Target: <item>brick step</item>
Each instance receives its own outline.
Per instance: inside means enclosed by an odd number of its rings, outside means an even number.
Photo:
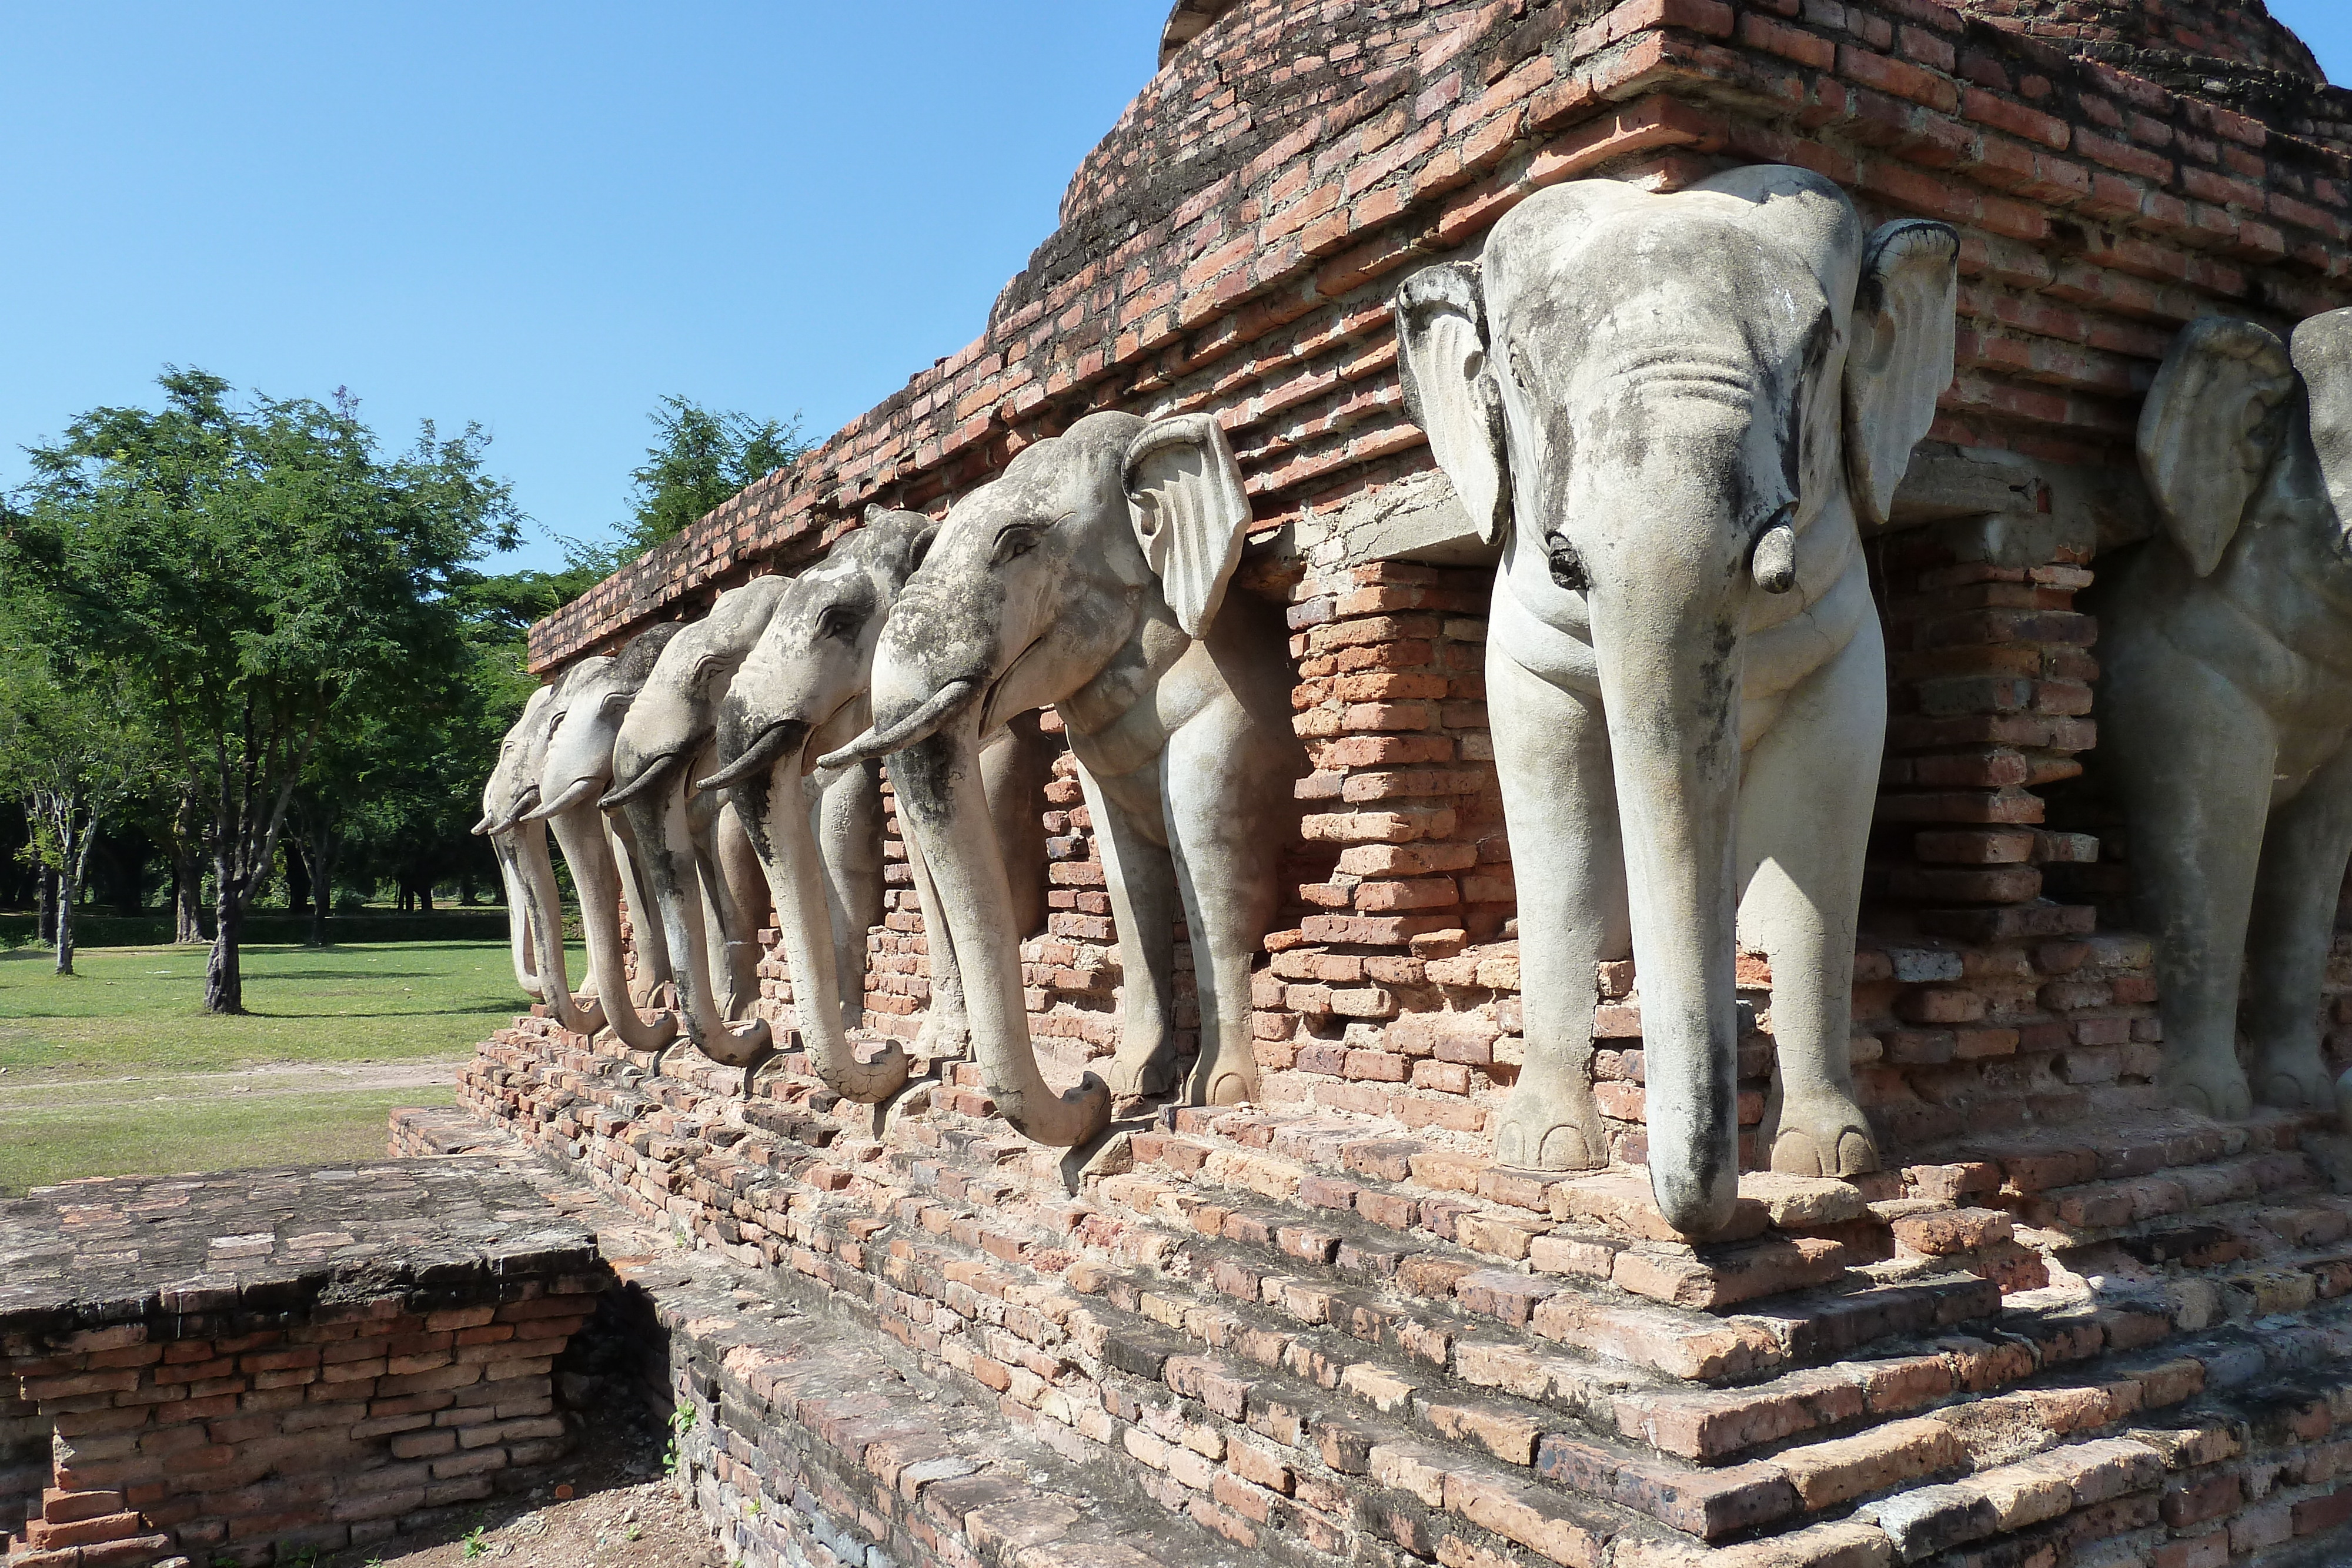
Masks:
[[[2029,1197],[2055,1188],[2132,1178],[2253,1155],[2295,1150],[2305,1131],[2324,1129],[2326,1119],[2318,1114],[2257,1108],[2245,1122],[2224,1124],[2187,1112],[2168,1111],[2151,1116],[2036,1130],[2028,1134],[1981,1135],[1922,1150],[1903,1172],[1906,1191],[1927,1190],[1927,1195]]]
[[[2320,1186],[2324,1178],[2308,1156],[2297,1152],[2277,1151],[2202,1165],[2166,1168],[2144,1176],[2049,1188],[2029,1196],[2000,1197],[2023,1223],[2053,1235],[2060,1245],[2079,1245],[2112,1235],[2126,1234],[2154,1220],[2240,1204],[2267,1195],[2307,1191]]]
[[[1663,1220],[1638,1166],[1594,1173],[1534,1172],[1502,1166],[1394,1137],[1326,1115],[1281,1120],[1250,1112],[1203,1115],[1178,1108],[1167,1119],[1192,1134],[1139,1134],[1133,1138],[1134,1157],[1194,1186],[1240,1188],[1366,1221],[1423,1244],[1431,1239],[1500,1266],[1599,1279],[1662,1301],[1722,1310],[1749,1299],[1832,1280],[1845,1270],[1892,1256],[1892,1242],[1852,1184],[1756,1173],[1742,1177],[1742,1201],[1726,1235],[1696,1250]]]
[[[1062,1319],[1074,1343],[1097,1359],[1139,1416],[1165,1398],[1316,1455],[1371,1508],[1402,1492],[1430,1511],[1427,1520],[1398,1519],[1402,1529],[1486,1528],[1568,1563],[1596,1561],[1600,1543],[1639,1549],[1638,1562],[1677,1563],[1695,1542],[1771,1530],[1772,1562],[1835,1561],[1810,1553],[1860,1531],[1901,1542],[1930,1539],[1902,1508],[1930,1481],[1962,1490],[1936,1498],[2001,1496],[2021,1429],[2045,1443],[2180,1402],[2204,1388],[2204,1367],[2192,1361],[2115,1357],[2060,1385],[1953,1396],[1926,1415],[1865,1410],[1860,1429],[1836,1427],[1731,1464],[1701,1465],[1640,1448],[1504,1389],[1462,1392],[1437,1364],[1402,1386],[1379,1376],[1386,1369],[1332,1353],[1335,1329],[1270,1334],[1244,1321],[1253,1304],[1178,1293],[1175,1270],[1087,1270],[1063,1265],[1084,1301]],[[1051,1239],[1059,1228],[991,1209],[963,1207],[910,1246],[890,1243],[892,1259],[1006,1300],[1035,1300],[1026,1246],[1010,1259],[957,1240],[960,1221]],[[1209,1463],[1182,1423],[1168,1437],[1126,1430],[1118,1444],[1141,1465],[1172,1470]],[[1954,1341],[1931,1354],[1982,1387],[2019,1350],[2007,1334],[2000,1341]],[[927,1174],[976,1180],[994,1200],[992,1139],[952,1140]],[[1996,1515],[1987,1535],[2082,1505],[2043,1483],[2019,1520]],[[2051,1330],[2044,1369],[2063,1376],[2057,1352],[2099,1355],[2102,1340]],[[1032,1354],[1016,1352],[1003,1364],[966,1364],[984,1385],[1010,1388]],[[824,1199],[817,1213],[847,1228],[880,1219],[845,1199]],[[887,1223],[856,1234],[871,1253],[887,1240]],[[1910,1369],[1879,1368],[1881,1389],[1893,1390]],[[1626,1513],[1672,1534],[1638,1538]],[[1845,1521],[1807,1523],[1826,1511],[1852,1511]],[[1953,1529],[1982,1524],[1971,1503]],[[1233,1484],[1224,1495],[1238,1500],[1253,1495]]]
[[[628,1150],[597,1178],[625,1178],[633,1203],[691,1222],[700,1241],[731,1256],[761,1256],[778,1274],[884,1308],[892,1331],[998,1390],[1006,1418],[1100,1466],[1107,1456],[1225,1531],[1251,1529],[1249,1509],[1341,1510],[1386,1540],[1412,1542],[1448,1563],[1482,1561],[1471,1548],[1483,1540],[1556,1553],[1568,1563],[1665,1563],[1698,1541],[1591,1484],[1577,1495],[1444,1431],[1379,1412],[1344,1385],[1327,1389],[1318,1379],[1360,1364],[1395,1365],[1399,1353],[1347,1337],[1329,1324],[1286,1326],[1274,1303],[1220,1297],[1165,1267],[1180,1242],[1274,1264],[1266,1250],[1180,1224],[1192,1210],[1129,1212],[1106,1197],[1107,1177],[1090,1178],[1081,1202],[1069,1199],[1053,1157],[1004,1135],[1001,1124],[954,1124],[955,1117],[913,1118],[891,1129],[887,1145],[845,1134],[822,1152],[797,1148],[741,1122],[742,1103],[713,1092],[652,1085],[671,1145],[658,1167]],[[1719,1545],[1721,1563],[1738,1566],[1892,1560],[1900,1519],[1879,1514],[1921,1483],[1956,1484],[2043,1448],[2111,1436],[2118,1422],[2143,1421],[2194,1398],[2194,1411],[2228,1407],[2263,1377],[2307,1382],[2313,1370],[2352,1362],[2352,1334],[2342,1306],[2327,1306],[2305,1322],[2230,1322],[2204,1338],[2181,1339],[2163,1312],[2113,1305],[2072,1279],[2051,1290],[2014,1292],[1994,1315],[1937,1330],[1931,1318],[1903,1351],[1949,1378],[1943,1393],[1902,1394],[1899,1378],[1923,1375],[1892,1356],[1801,1369],[1874,1379],[1887,1404],[1754,1441],[1704,1465],[1549,1404],[1543,1385],[1469,1384],[1483,1341],[1517,1355],[1606,1368],[1611,1343],[1580,1343],[1573,1333],[1546,1343],[1534,1320],[1562,1298],[1723,1329],[1754,1323],[1815,1352],[1842,1333],[1889,1351],[1884,1300],[1866,1312],[1811,1313],[1793,1327],[1783,1298],[1733,1315],[1712,1315],[1638,1300],[1603,1283],[1570,1281],[1529,1312],[1527,1330],[1473,1315],[1456,1292],[1446,1303],[1412,1301],[1408,1316],[1437,1307],[1476,1326],[1417,1383],[1490,1409],[1533,1411],[1565,1465],[1572,1442],[1590,1451],[1576,1462],[1633,1476],[1664,1474],[1678,1488],[1672,1507],[1742,1493],[1716,1490],[1722,1476],[1749,1465],[1769,1465],[1804,1498],[1843,1494],[1828,1520],[1813,1508],[1748,1529],[1779,1531],[1748,1546]],[[1270,1366],[1264,1376],[1312,1385],[1316,1411],[1388,1441],[1360,1448],[1360,1475],[1325,1464],[1320,1438],[1306,1427],[1284,1438],[1225,1421],[1203,1400],[1165,1381],[1150,1385],[1106,1365],[1078,1344],[1115,1276],[1138,1293],[1163,1296],[1174,1325],[1141,1311],[1121,1322],[1161,1334],[1172,1364],[1207,1359],[1242,1370],[1264,1366],[1234,1339],[1254,1322],[1324,1347],[1321,1360]],[[1449,1456],[1462,1478],[1449,1495],[1450,1473],[1437,1479],[1435,1508],[1407,1487],[1418,1473],[1384,1463],[1384,1480],[1370,1472],[1373,1448],[1415,1448]],[[542,1117],[533,1069],[517,1062],[522,1127],[547,1137],[577,1110]],[[1751,1388],[1679,1389],[1696,1394],[1792,1393],[1796,1369],[1784,1362],[1740,1373]],[[1221,1192],[1199,1191],[1200,1206],[1286,1212],[1294,1220],[1327,1224],[1339,1218],[1260,1196],[1228,1207]],[[1868,1295],[1898,1295],[1940,1265],[1931,1258],[1867,1267],[1898,1273],[1897,1283],[1874,1283]],[[908,1204],[901,1152],[929,1171],[944,1201]],[[2080,1510],[2029,1528],[2106,1532],[2126,1527]],[[1618,1364],[1631,1381],[1622,1396],[1677,1392],[1660,1375]],[[582,1074],[578,1092],[589,1103],[618,1096],[622,1088]],[[1320,1286],[1306,1260],[1286,1257],[1273,1271]],[[1391,1288],[1340,1281],[1330,1281],[1385,1306]],[[1236,1478],[1234,1466],[1245,1464],[1290,1490]],[[1100,1387],[1102,1414],[1077,1395],[1089,1378]],[[2134,1502],[2154,1525],[2155,1499],[2135,1492]],[[1987,1282],[1965,1275],[1954,1286],[1982,1296]],[[2317,1420],[2352,1418],[2352,1399]],[[2004,1529],[1992,1546],[2009,1553],[2012,1534]],[[1360,1445],[1332,1450],[1350,1464]],[[1223,1473],[1207,1452],[1223,1444]],[[1423,1252],[1444,1243],[1414,1236]]]
[[[2052,1246],[2052,1255],[2074,1270],[2141,1268],[2210,1270],[2245,1263],[2330,1255],[2352,1230],[2352,1199],[2327,1195],[2289,1193],[2285,1205],[2261,1198],[2143,1223],[2084,1239],[2070,1239],[2059,1245],[2046,1233],[2028,1232]]]
[[[1565,1490],[1563,1508],[1599,1496],[1681,1532],[1712,1542],[1965,1464],[1970,1449],[1938,1423],[1894,1423],[1874,1438],[1791,1448],[1769,1462],[1707,1466],[1624,1442],[1613,1432],[1620,1403],[1644,1391],[1623,1377],[1602,1380],[1582,1361],[1529,1352],[1497,1335],[1482,1343],[1462,1320],[1408,1317],[1364,1297],[1265,1275],[1271,1288],[1241,1289],[1229,1270],[1238,1246],[1199,1237],[1167,1237],[1149,1215],[1133,1214],[1135,1230],[1167,1245],[1150,1249],[1150,1268],[1068,1268],[1071,1287],[1092,1298],[1086,1327],[1070,1326],[1108,1366],[1202,1401],[1228,1419],[1302,1429],[1336,1469],[1356,1466],[1442,1510],[1540,1480]],[[919,1200],[903,1199],[898,1212],[917,1220],[940,1252],[981,1269],[1021,1262],[1024,1248],[979,1249],[992,1239],[1054,1231],[1003,1215],[968,1210],[906,1215]],[[949,1160],[989,1153],[978,1138],[938,1161],[903,1160],[909,1176],[933,1183],[954,1175]],[[1135,1197],[1134,1178],[1111,1176],[1098,1185]],[[1915,1375],[1876,1380],[1916,1391],[1924,1381]],[[1466,1478],[1474,1491],[1448,1490],[1447,1477]]]
[[[707,1470],[705,1509],[723,1521],[731,1544],[780,1547],[789,1514],[845,1561],[904,1561],[901,1542],[864,1543],[884,1521],[918,1537],[959,1534],[985,1568],[1069,1560],[1104,1568],[1237,1568],[1252,1560],[1233,1543],[1122,1489],[1105,1489],[1099,1474],[1006,1424],[992,1402],[943,1385],[893,1341],[767,1293],[713,1258],[680,1252],[610,1204],[572,1189],[564,1207],[592,1223],[623,1278],[642,1287],[655,1319],[717,1376],[680,1380],[697,1412],[680,1444],[691,1469]]]

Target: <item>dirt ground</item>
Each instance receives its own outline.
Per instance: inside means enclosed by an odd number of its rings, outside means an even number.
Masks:
[[[530,1493],[488,1501],[439,1530],[355,1548],[320,1560],[316,1568],[461,1568],[495,1563],[502,1568],[725,1568],[728,1561],[698,1513],[662,1472],[666,1436],[649,1416],[595,1418],[576,1441],[574,1460],[557,1473],[566,1479]],[[555,1496],[560,1486],[571,1489],[569,1499]]]

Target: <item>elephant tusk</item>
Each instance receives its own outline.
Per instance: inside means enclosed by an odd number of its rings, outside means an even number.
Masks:
[[[650,759],[632,780],[608,790],[598,801],[600,808],[610,810],[635,801],[659,786],[677,760],[679,753],[674,751],[661,754]]]
[[[545,801],[535,809],[519,818],[517,821],[537,821],[549,820],[583,803],[586,798],[596,790],[598,781],[592,777],[576,780],[551,801]]]
[[[871,729],[845,747],[821,758],[817,766],[819,772],[833,772],[900,750],[929,737],[981,694],[982,685],[978,677],[963,676],[946,684],[918,709],[886,732]]]
[[[491,831],[491,819],[487,813],[474,824],[469,831],[475,836],[486,836]]]
[[[810,727],[803,720],[778,719],[763,729],[734,758],[711,775],[694,781],[692,788],[698,791],[708,791],[729,788],[771,768],[793,747],[805,742]]]

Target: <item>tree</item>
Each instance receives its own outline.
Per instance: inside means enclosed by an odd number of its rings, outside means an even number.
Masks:
[[[649,417],[659,434],[657,443],[647,449],[646,463],[634,470],[634,515],[614,551],[614,564],[677,534],[755,481],[797,459],[809,446],[800,439],[800,421],[757,420],[740,412],[713,412],[680,395],[667,395]]]
[[[105,823],[155,784],[158,766],[153,737],[139,720],[139,705],[123,691],[121,676],[100,669],[59,673],[20,635],[8,641],[9,652],[0,665],[0,786],[22,800],[31,827],[30,854],[55,880],[54,941],[57,974],[74,974],[74,915],[88,872],[91,849]]]
[[[428,422],[406,454],[387,460],[343,392],[331,403],[257,397],[236,407],[228,382],[197,370],[170,369],[161,377],[163,408],[100,408],[75,419],[63,441],[30,451],[36,475],[0,542],[0,571],[39,584],[74,646],[117,660],[155,713],[180,786],[199,799],[213,873],[215,935],[205,981],[207,1011],[243,1011],[239,947],[243,917],[270,870],[293,793],[329,728],[432,698],[460,674],[467,656],[455,595],[467,561],[518,539],[509,486],[484,474],[485,436],[477,426],[444,440]]]

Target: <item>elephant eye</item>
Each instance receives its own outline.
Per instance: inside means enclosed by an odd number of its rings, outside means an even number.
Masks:
[[[846,641],[853,641],[863,625],[865,617],[853,611],[839,607],[833,607],[825,611],[820,618],[818,631],[819,637],[833,637]]]
[[[998,535],[993,553],[993,561],[1000,563],[1025,555],[1034,549],[1040,540],[1041,529],[1031,524],[1015,524],[1007,527]]]

